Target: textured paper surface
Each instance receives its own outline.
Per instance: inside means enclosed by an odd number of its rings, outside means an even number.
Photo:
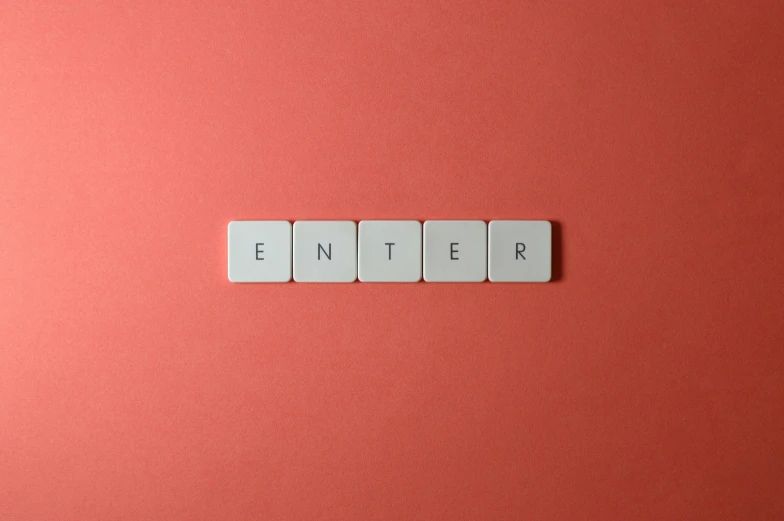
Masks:
[[[782,519],[783,388],[784,80],[781,2],[595,2],[129,2],[12,2],[0,11],[0,520],[164,519],[179,520],[599,519]],[[547,219],[557,222],[557,282],[541,285],[231,285],[226,278],[226,224],[233,219]]]

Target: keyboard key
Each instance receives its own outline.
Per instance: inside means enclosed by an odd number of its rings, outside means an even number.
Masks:
[[[487,226],[485,222],[480,220],[434,220],[424,222],[424,279],[428,282],[482,282],[486,280],[487,274]]]
[[[421,279],[422,267],[422,224],[418,221],[367,220],[359,222],[359,247],[358,260],[359,266],[358,277],[361,282],[416,282]]]
[[[357,277],[357,242],[356,223],[352,221],[296,221],[293,227],[294,256],[293,267],[293,277],[296,282],[354,282]]]
[[[292,270],[292,225],[287,221],[231,221],[228,227],[228,277],[231,282],[239,283],[246,282],[287,282],[291,280]]]
[[[552,234],[550,221],[497,220],[489,223],[489,279],[493,282],[548,282],[551,278]]]

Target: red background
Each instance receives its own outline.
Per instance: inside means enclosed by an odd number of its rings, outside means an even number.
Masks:
[[[0,14],[0,520],[161,519],[169,520],[460,519],[784,519],[784,265],[784,151],[784,5],[780,2],[594,2],[132,2],[125,6],[84,2],[4,2]],[[549,219],[559,224],[555,283],[541,285],[230,285],[226,275],[226,225],[232,219]]]

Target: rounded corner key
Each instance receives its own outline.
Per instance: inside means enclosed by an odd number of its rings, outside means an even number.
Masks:
[[[278,220],[274,221],[231,221],[228,225],[228,279],[233,283],[256,283],[289,282],[292,276],[292,227],[289,221]]]
[[[356,281],[357,277],[357,224],[353,221],[296,221],[293,226],[293,277],[296,282],[349,283]]]
[[[552,222],[543,220],[498,220],[490,222],[488,238],[488,275],[491,282],[549,282],[552,278]]]
[[[425,222],[423,228],[424,245],[423,250],[423,274],[425,282],[484,282],[487,278],[487,223],[482,220],[431,220]]]

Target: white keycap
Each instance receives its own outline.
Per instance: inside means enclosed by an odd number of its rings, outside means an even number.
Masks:
[[[552,235],[550,221],[497,220],[489,223],[489,279],[493,282],[547,282],[551,279]]]
[[[424,279],[428,282],[483,282],[487,276],[487,226],[485,222],[480,220],[446,221],[444,219],[424,222]]]
[[[294,252],[293,271],[294,280],[298,282],[354,282],[357,277],[357,244],[356,223],[352,221],[296,221],[293,227]]]
[[[367,220],[359,222],[359,249],[358,260],[359,264],[358,277],[361,282],[416,282],[421,279],[422,267],[422,224],[418,221]]]
[[[292,268],[292,225],[287,221],[231,221],[228,227],[228,277],[231,282],[287,282],[291,280]]]

